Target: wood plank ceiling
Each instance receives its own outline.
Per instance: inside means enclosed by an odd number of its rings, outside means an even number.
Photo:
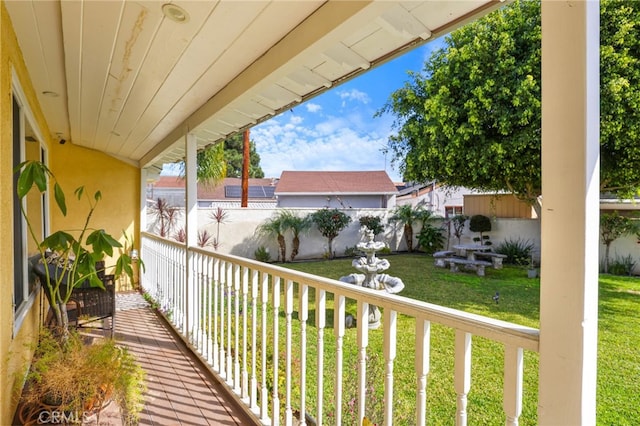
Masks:
[[[163,2],[118,0],[102,1],[75,1],[12,0],[5,3],[52,135],[81,146],[102,151],[141,167],[182,160],[184,153],[182,137],[188,130],[196,135],[199,146],[206,146],[273,116],[383,62],[500,6],[500,2],[492,0],[416,1],[231,1],[171,1],[184,11],[184,21],[178,22],[163,12]]]

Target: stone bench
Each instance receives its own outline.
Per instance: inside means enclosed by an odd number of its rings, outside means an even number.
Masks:
[[[475,254],[476,258],[481,258],[490,259],[492,263],[494,269],[502,269],[503,265],[503,259],[507,258],[506,255],[493,252],[477,252]]]
[[[470,260],[465,258],[453,257],[443,259],[445,263],[449,263],[450,268],[451,272],[459,272],[459,265],[463,265],[465,268],[475,270],[478,276],[485,276],[485,267],[493,264],[490,262],[479,260]]]
[[[445,258],[446,258],[455,254],[455,252],[453,251],[439,251],[432,254],[435,260],[435,266],[444,268],[446,265]]]

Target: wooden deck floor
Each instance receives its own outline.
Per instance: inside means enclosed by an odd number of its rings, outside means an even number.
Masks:
[[[147,373],[147,392],[145,396],[145,406],[140,418],[140,425],[249,425],[256,424],[254,420],[238,407],[228,394],[224,386],[215,380],[211,374],[191,352],[180,338],[176,336],[163,319],[148,307],[140,295],[136,293],[122,293],[117,296],[118,311],[116,317],[116,339],[130,349],[135,355]]]

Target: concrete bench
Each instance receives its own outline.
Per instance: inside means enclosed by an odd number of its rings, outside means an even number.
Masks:
[[[470,260],[465,258],[451,257],[449,258],[445,258],[444,261],[449,264],[451,272],[459,272],[459,265],[463,265],[465,268],[475,270],[478,276],[485,276],[485,267],[493,264],[490,262],[479,260]]]
[[[433,256],[435,260],[435,266],[444,268],[446,265],[445,259],[446,257],[454,255],[456,253],[453,251],[438,251],[433,254]]]
[[[494,269],[502,269],[503,265],[503,259],[508,257],[506,255],[493,252],[479,252],[475,253],[476,258],[481,258],[490,259],[492,263]]]

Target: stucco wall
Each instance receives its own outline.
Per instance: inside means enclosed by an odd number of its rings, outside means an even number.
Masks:
[[[139,169],[96,151],[89,150],[75,146],[70,142],[64,145],[54,143],[39,105],[19,49],[4,2],[0,6],[0,200],[0,271],[0,291],[3,296],[0,300],[0,424],[11,424],[17,401],[16,395],[21,389],[22,378],[30,362],[41,320],[41,293],[37,294],[20,327],[14,335],[13,295],[13,246],[14,242],[13,225],[12,103],[12,70],[16,74],[30,110],[43,138],[42,143],[47,149],[49,165],[65,190],[69,215],[64,219],[54,208],[54,200],[50,199],[50,230],[79,228],[86,212],[85,204],[79,205],[72,193],[77,186],[84,185],[91,196],[98,188],[102,193],[102,200],[92,219],[92,227],[104,228],[123,243],[122,230],[131,235],[139,235],[140,181]]]
[[[5,5],[1,2],[0,7],[0,236],[0,272],[0,292],[3,296],[0,300],[0,424],[11,424],[17,400],[14,395],[20,391],[23,375],[29,364],[36,340],[39,323],[40,296],[36,295],[35,301],[24,318],[20,327],[14,335],[13,293],[13,264],[13,183],[12,102],[12,71],[14,71],[38,126],[46,139],[43,143],[48,144],[49,130],[41,112],[17,43]]]
[[[268,248],[274,262],[279,254],[276,238],[269,238],[256,233],[257,228],[276,213],[279,209],[262,209],[258,210],[237,208],[224,210],[227,214],[227,219],[219,227],[220,244],[218,251],[250,258],[254,258],[254,252],[260,245]],[[402,225],[388,224],[388,218],[391,214],[391,210],[381,209],[346,209],[342,211],[352,218],[352,223],[334,240],[333,248],[337,256],[342,256],[346,247],[354,247],[360,240],[358,217],[366,215],[376,215],[383,218],[383,223],[387,224],[385,234],[378,236],[376,240],[385,241],[393,251],[406,251]],[[507,239],[529,241],[534,244],[534,259],[539,262],[540,250],[540,221],[535,219],[492,218],[492,231],[486,233],[495,247]],[[321,258],[326,248],[326,240],[315,228],[301,237],[301,246],[297,260]],[[615,241],[611,247],[611,258],[630,255],[637,263],[633,272],[640,276],[640,247],[635,236],[625,236]],[[206,229],[211,235],[216,236],[217,227],[211,216],[213,209],[199,208],[199,229]],[[474,243],[473,238],[480,235],[469,230],[467,221],[460,243],[465,244]],[[316,209],[287,209],[303,217]],[[445,243],[449,249],[459,242],[457,238],[452,234]],[[290,256],[292,235],[286,234],[287,256]],[[604,246],[600,245],[601,260],[604,256]],[[149,216],[148,225],[153,226],[153,217]],[[414,237],[421,230],[417,226],[414,230]],[[437,220],[433,225],[440,226],[443,221]]]
[[[64,229],[65,230],[81,228],[89,209],[89,205],[86,196],[93,198],[96,191],[100,191],[102,197],[91,219],[90,228],[103,229],[124,244],[123,230],[130,236],[139,235],[140,189],[140,174],[139,169],[103,153],[67,143],[63,145],[54,144],[50,151],[51,169],[64,191],[67,199],[67,217],[63,216],[54,205],[55,201],[51,199],[52,230]],[[84,185],[85,194],[80,201],[74,195],[74,189]],[[113,265],[114,261],[108,260],[106,266]]]

